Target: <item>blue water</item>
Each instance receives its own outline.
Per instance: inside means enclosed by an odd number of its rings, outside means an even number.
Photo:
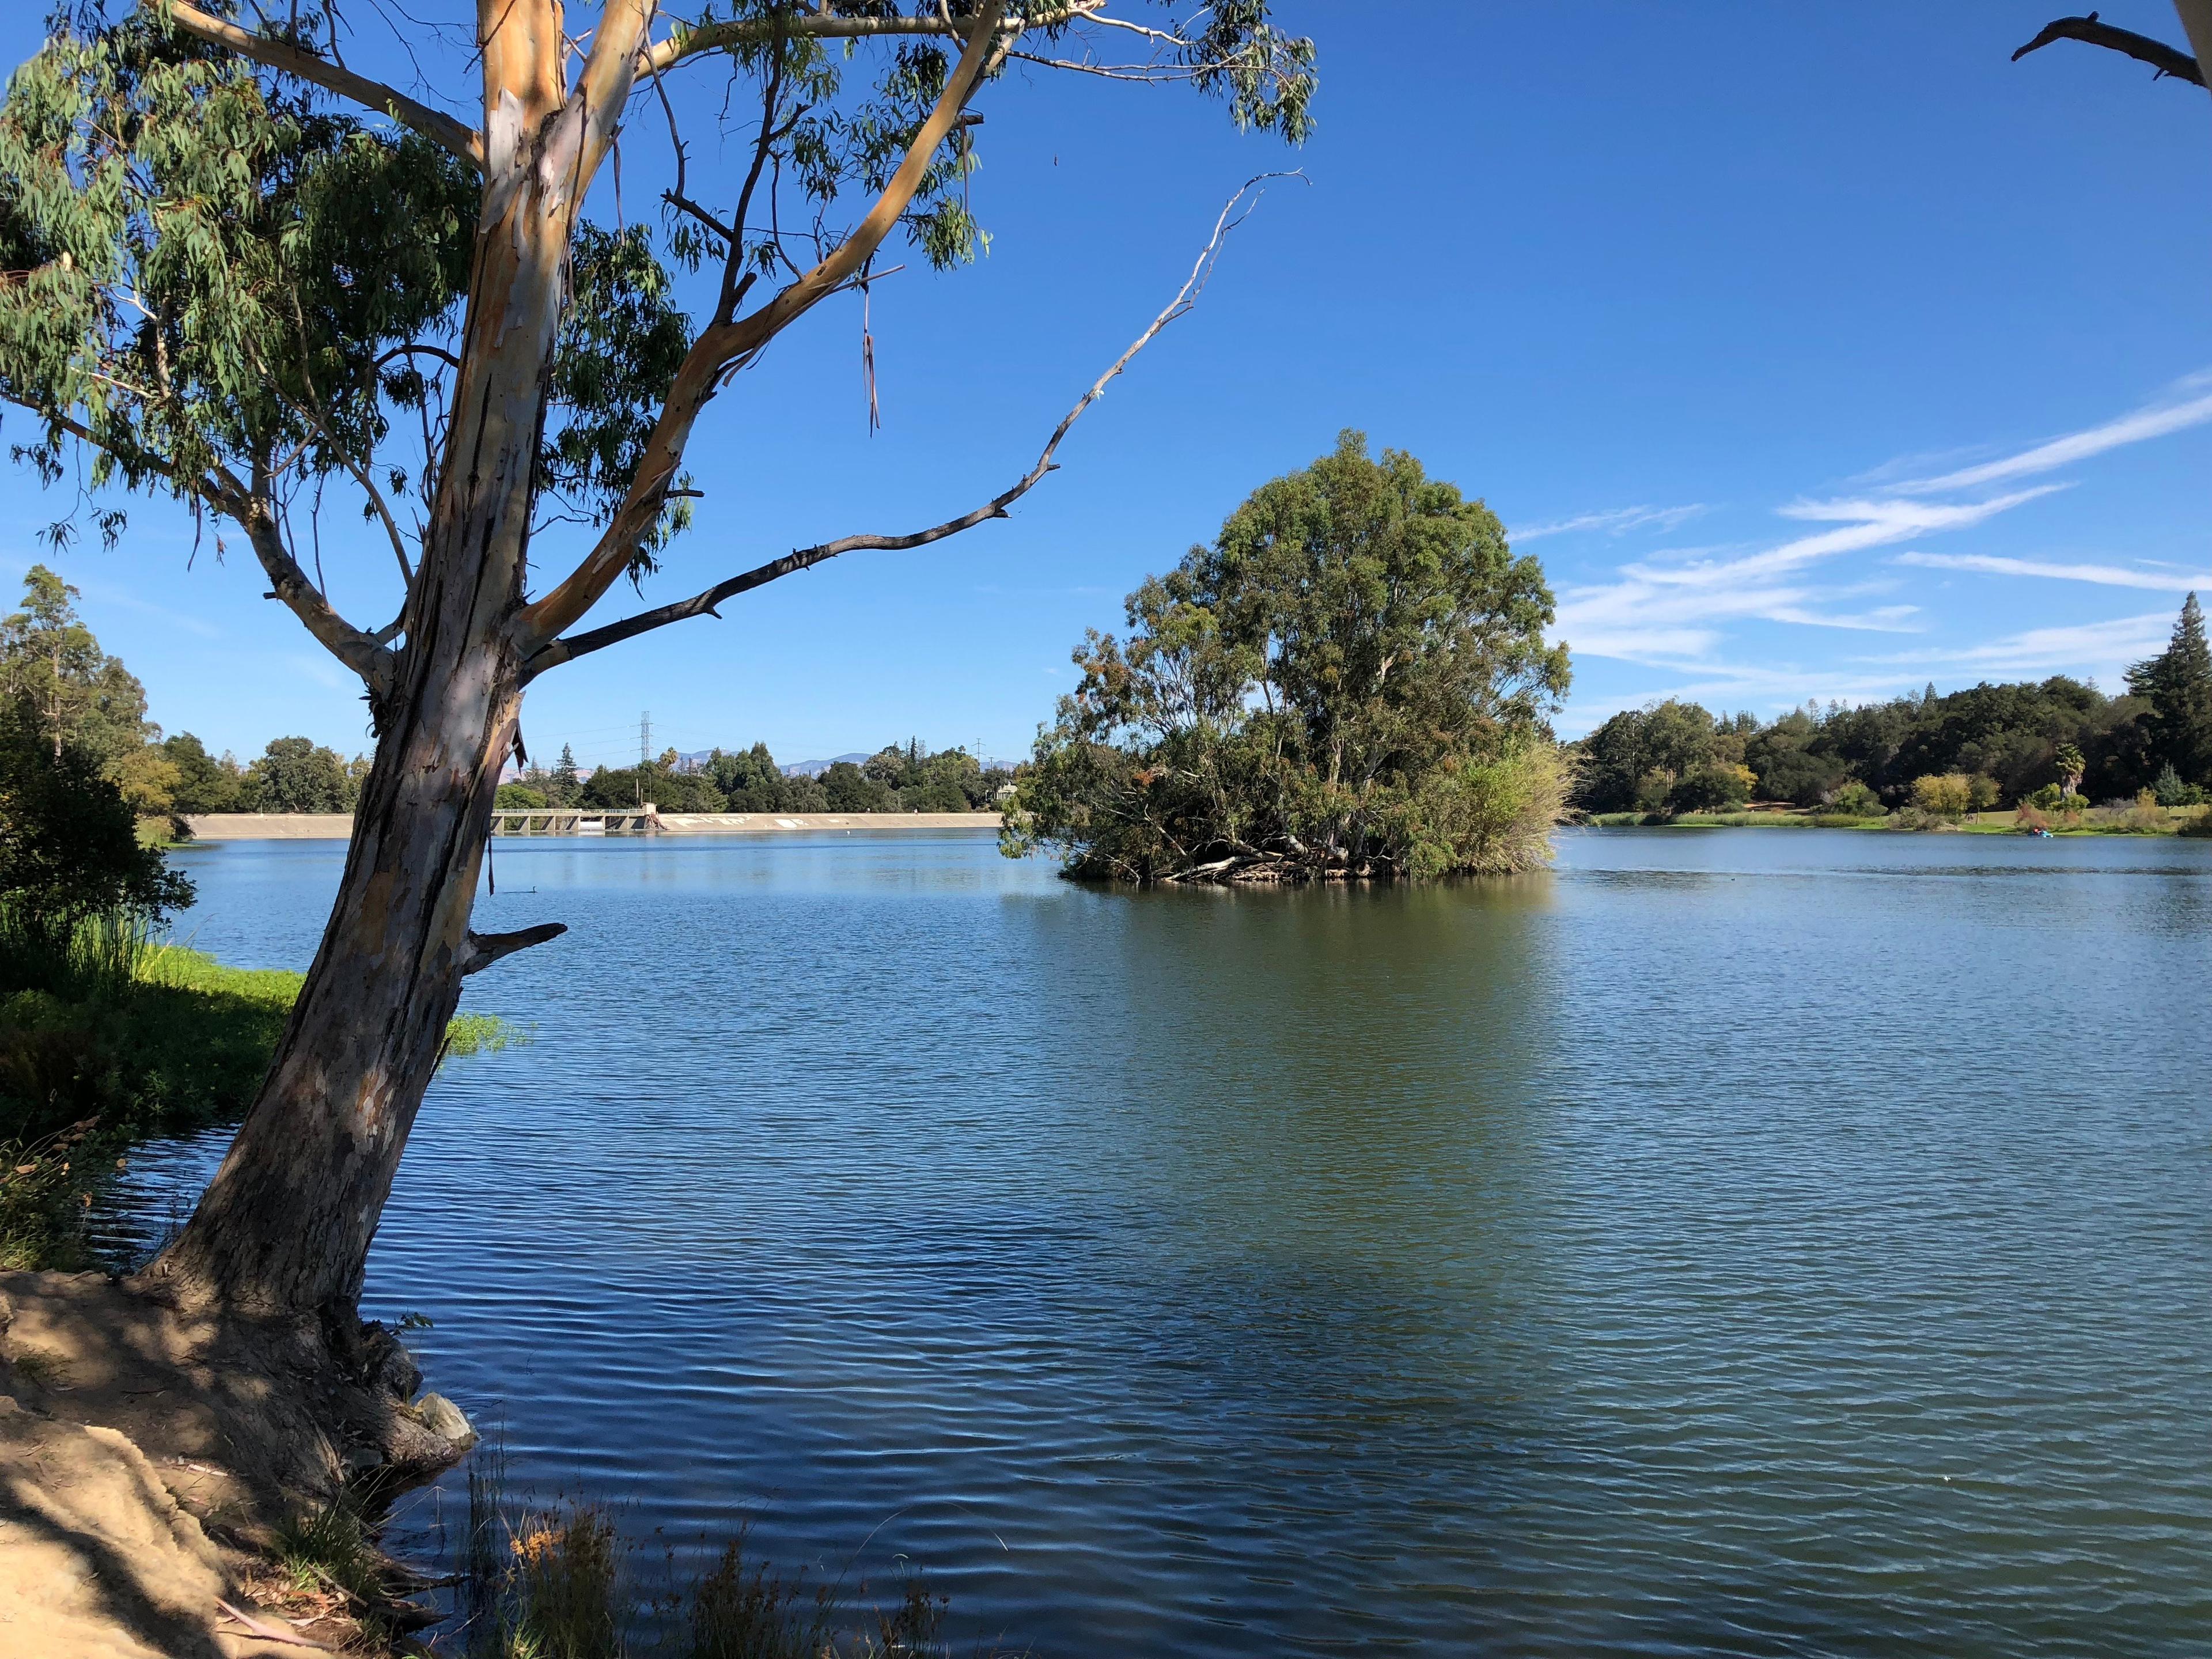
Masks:
[[[1424,891],[1121,895],[1076,889],[973,836],[501,842],[482,927],[565,920],[573,932],[471,981],[470,1004],[531,1026],[531,1046],[449,1065],[431,1091],[371,1261],[366,1311],[431,1318],[411,1339],[434,1386],[502,1431],[518,1482],[615,1499],[634,1533],[683,1541],[750,1521],[766,1555],[878,1582],[912,1563],[951,1595],[957,1640],[1058,1656],[1407,1651],[1518,1654],[2177,1655],[2212,1652],[2212,842],[1677,830],[1565,833],[1554,875]],[[185,854],[202,898],[181,931],[234,963],[303,967],[339,872],[337,845],[264,842]],[[136,1159],[129,1202],[156,1218],[220,1155],[220,1134]],[[428,1537],[451,1486],[412,1499],[404,1526]]]

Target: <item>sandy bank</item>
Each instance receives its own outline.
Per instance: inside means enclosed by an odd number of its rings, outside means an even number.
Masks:
[[[380,1474],[392,1491],[454,1462],[474,1439],[457,1412],[434,1395],[408,1403],[420,1376],[389,1335],[367,1328],[340,1360],[313,1322],[246,1322],[179,1310],[94,1273],[0,1273],[0,1654],[41,1659],[234,1659],[339,1646],[358,1633],[346,1601],[299,1592],[272,1571],[267,1554],[275,1528]]]

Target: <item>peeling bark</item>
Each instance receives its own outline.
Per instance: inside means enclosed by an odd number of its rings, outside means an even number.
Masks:
[[[331,917],[259,1094],[188,1226],[147,1273],[177,1293],[256,1310],[320,1312],[331,1329],[349,1321],[375,1229],[466,975],[505,951],[471,936],[468,925],[501,769],[512,747],[521,701],[520,635],[534,469],[551,376],[564,271],[577,201],[599,138],[593,123],[563,124],[558,6],[502,0],[485,34],[487,175],[454,404],[431,522],[379,716],[380,737]]]

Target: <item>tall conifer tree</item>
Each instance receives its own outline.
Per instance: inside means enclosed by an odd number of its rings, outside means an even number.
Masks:
[[[2209,648],[2203,616],[2196,593],[2187,595],[2166,652],[2130,669],[2127,678],[2130,691],[2148,699],[2152,707],[2146,720],[2154,757],[2172,766],[2185,781],[2200,784],[2212,782],[2212,648]]]

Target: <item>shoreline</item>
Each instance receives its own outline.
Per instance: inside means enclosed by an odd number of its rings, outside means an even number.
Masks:
[[[1989,836],[2027,836],[2010,810],[1971,814],[1964,819],[1914,825],[1899,824],[1891,817],[1853,818],[1840,815],[1790,811],[1755,811],[1687,814],[1657,819],[1638,813],[1601,813],[1566,827],[1589,829],[1716,830],[1720,829],[1788,830],[1824,829],[1911,834],[1954,833]],[[2165,824],[2156,829],[2118,823],[2087,822],[2068,825],[2052,824],[2049,831],[2051,839],[2096,836],[2156,839],[2185,836],[2196,820],[2189,809],[2163,809],[2170,813]]]
[[[657,813],[659,834],[672,836],[772,836],[835,830],[893,833],[951,830],[998,830],[1002,818],[996,811],[958,813]],[[195,842],[287,840],[345,840],[350,837],[354,823],[350,814],[234,814],[188,815],[185,819]],[[599,839],[598,836],[499,835],[501,840]]]

